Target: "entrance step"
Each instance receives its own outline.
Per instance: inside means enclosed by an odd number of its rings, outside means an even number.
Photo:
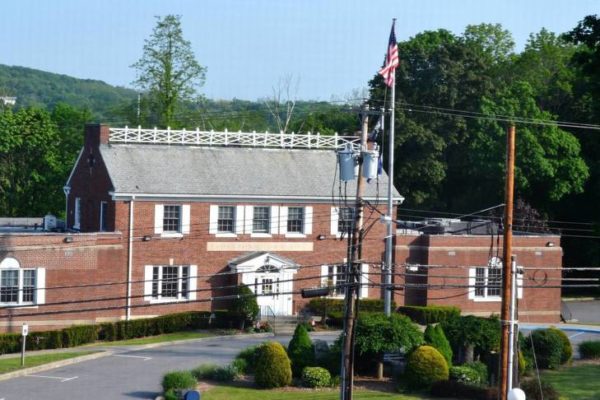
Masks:
[[[301,321],[298,317],[294,316],[275,316],[277,317],[265,318],[261,318],[261,321],[268,322],[272,329],[275,335],[292,335],[297,325]]]

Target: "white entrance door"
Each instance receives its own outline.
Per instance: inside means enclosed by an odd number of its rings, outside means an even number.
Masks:
[[[272,315],[292,315],[292,294],[288,294],[291,290],[291,274],[277,270],[271,270],[269,271],[257,271],[255,274],[255,283],[253,289],[257,295],[257,302],[261,309],[261,313],[265,316]]]

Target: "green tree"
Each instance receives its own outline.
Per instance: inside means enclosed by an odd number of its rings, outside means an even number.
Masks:
[[[42,216],[49,212],[56,213],[64,208],[64,198],[62,194],[62,184],[56,185],[64,170],[60,158],[60,146],[58,130],[49,113],[41,109],[35,108],[23,108],[14,113],[9,109],[0,114],[0,215],[15,217],[36,216]]]
[[[176,122],[176,112],[182,100],[190,99],[195,95],[198,88],[203,84],[205,76],[205,69],[196,60],[189,41],[184,39],[181,26],[181,16],[169,15],[162,18],[157,16],[157,23],[150,38],[145,41],[142,58],[131,66],[137,70],[137,79],[133,84],[147,92],[157,115],[160,127],[174,126]]]
[[[243,284],[238,287],[238,296],[233,302],[232,306],[231,311],[241,317],[241,329],[244,329],[246,321],[255,321],[260,311],[259,307],[257,303],[256,297],[250,288],[247,285]]]
[[[360,317],[357,321],[355,335],[355,351],[357,358],[356,364],[358,368],[363,367],[371,367],[378,363],[378,376],[381,377],[382,369],[382,357],[385,352],[393,352],[402,351],[407,352],[419,345],[423,342],[423,335],[415,324],[406,316],[395,314],[390,315],[389,317],[382,313],[371,313]]]
[[[314,366],[315,359],[314,348],[312,342],[304,324],[298,324],[295,329],[294,334],[288,346],[287,352],[291,362],[293,377],[300,377],[305,367],[310,366]]]

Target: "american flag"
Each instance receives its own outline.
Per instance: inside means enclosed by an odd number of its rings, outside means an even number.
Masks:
[[[392,25],[389,40],[388,49],[384,66],[379,72],[383,77],[385,82],[388,87],[392,87],[395,82],[395,71],[399,64],[398,49],[394,30],[395,20]]]

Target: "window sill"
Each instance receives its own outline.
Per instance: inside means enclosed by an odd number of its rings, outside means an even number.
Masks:
[[[271,238],[272,236],[272,234],[266,233],[253,233],[249,236],[252,238]]]
[[[162,238],[182,238],[183,236],[183,234],[179,232],[166,232],[168,233],[163,232],[160,236]]]
[[[470,300],[473,300],[475,302],[501,302],[501,297],[497,296],[494,296],[490,297],[475,297]]]
[[[305,234],[297,232],[292,232],[294,233],[287,233],[285,234],[285,238],[305,238],[308,236]]]
[[[216,232],[215,237],[220,238],[236,238],[237,236],[237,234],[229,232],[230,233],[226,233],[224,232],[222,233],[217,233]]]
[[[172,303],[187,302],[191,299],[185,298],[161,298],[157,299],[153,298],[148,299],[145,301],[149,301],[150,304],[157,304]]]
[[[0,303],[0,307],[4,307],[12,309],[36,309],[38,308],[38,304],[30,303],[23,303],[19,304],[11,303]]]

